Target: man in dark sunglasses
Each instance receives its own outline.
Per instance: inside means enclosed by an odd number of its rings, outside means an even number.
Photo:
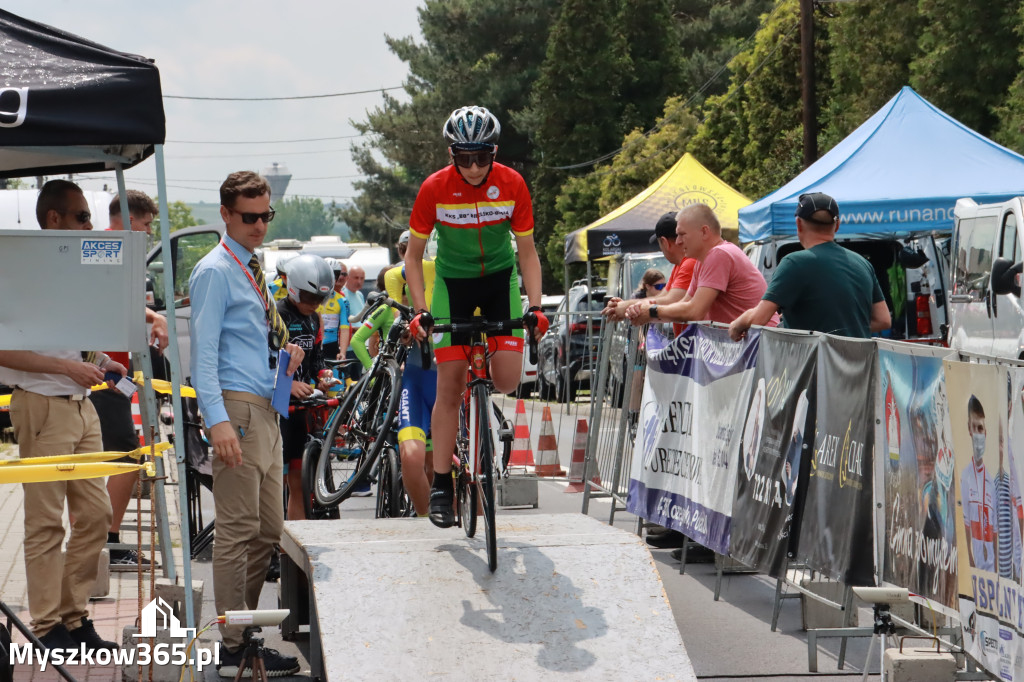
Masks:
[[[217,543],[213,559],[214,596],[217,612],[255,608],[283,526],[283,474],[282,445],[277,412],[270,403],[276,380],[278,351],[283,348],[291,355],[286,374],[291,377],[303,360],[304,350],[290,341],[288,329],[267,289],[266,281],[254,252],[263,243],[272,214],[270,185],[265,178],[248,170],[230,174],[220,187],[221,217],[225,223],[225,237],[195,266],[188,285],[192,304],[191,345],[191,371],[201,411],[213,452],[213,491],[217,520]],[[243,627],[221,626],[223,645],[218,670],[221,676],[235,676],[243,662]],[[263,662],[271,678],[298,672],[298,660],[265,649]]]
[[[60,181],[63,183],[56,188],[63,193],[53,192],[56,197],[59,193],[59,199],[55,201],[37,201],[37,220],[43,229],[74,230],[92,230],[91,213],[88,201],[84,194],[78,186],[68,181]]]

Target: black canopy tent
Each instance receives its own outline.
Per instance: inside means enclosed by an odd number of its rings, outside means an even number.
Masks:
[[[155,154],[161,224],[169,224],[163,156],[165,124],[159,73],[152,59],[119,52],[49,26],[33,22],[0,9],[0,178],[64,174],[115,170],[123,216],[128,214],[124,171]],[[173,405],[181,405],[179,356],[173,300],[173,277],[164,277],[170,342],[167,352],[171,372]],[[148,349],[143,349],[143,368],[147,378],[145,396],[149,416],[156,413],[150,379]],[[185,584],[191,584],[191,573],[188,528],[182,527]],[[191,599],[185,599],[186,627],[195,626]],[[174,420],[175,443],[185,443],[181,421]],[[163,253],[170,253],[169,230],[161,230]],[[184,451],[177,453],[180,480],[184,480]],[[187,508],[187,490],[180,486],[181,506]],[[165,569],[174,578],[173,560]]]
[[[133,166],[153,154],[155,145],[164,143],[165,127],[159,72],[151,59],[119,52],[65,32],[0,10],[0,178],[111,170]]]

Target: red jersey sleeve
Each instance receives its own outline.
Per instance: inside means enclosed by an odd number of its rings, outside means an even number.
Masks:
[[[410,218],[409,223],[411,233],[423,239],[427,239],[435,226],[437,219],[437,203],[436,196],[437,174],[435,173],[426,179],[422,184],[417,195]]]
[[[531,235],[534,229],[534,219],[532,211],[532,198],[524,180],[520,174],[516,173],[517,182],[515,188],[515,209],[512,216],[511,223],[511,231],[518,237],[523,237]]]

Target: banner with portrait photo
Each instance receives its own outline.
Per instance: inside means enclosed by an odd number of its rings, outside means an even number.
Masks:
[[[1024,631],[1024,593],[1021,589],[1022,514],[1020,481],[1017,475],[1022,463],[1014,460],[1019,455],[1007,439],[1017,431],[1012,431],[1018,372],[1004,366],[961,362],[949,359],[944,364],[960,513],[957,520],[959,609],[965,649],[983,668],[1005,680],[1021,679],[1024,674],[1022,635]]]
[[[875,478],[881,489],[875,494],[880,502],[876,527],[880,540],[877,553],[883,582],[905,588],[927,599],[932,607],[950,616],[957,617],[957,513],[955,493],[955,467],[946,404],[946,389],[942,361],[948,350],[917,345],[901,344],[878,340],[877,428],[876,433]]]
[[[803,454],[810,457],[804,505],[800,514],[799,549],[797,556],[799,561],[831,578],[853,586],[875,584],[873,554],[865,549],[873,546],[872,456],[875,434],[874,394],[876,347],[872,341],[824,335],[820,337],[817,353],[817,396],[828,396],[816,402],[816,424],[814,438],[804,438]]]
[[[721,554],[728,551],[739,437],[735,424],[740,423],[742,406],[749,391],[757,352],[757,333],[740,342],[730,341],[726,330],[690,325],[670,343],[653,325],[649,330],[647,340],[648,362],[627,503],[629,512],[676,530]]]
[[[801,506],[805,478],[810,459],[803,456],[803,440],[812,438],[815,416],[813,407],[815,387],[817,336],[765,328],[761,334],[751,396],[746,406],[740,449],[740,461],[733,512],[733,526],[729,556],[762,571],[777,577],[789,552],[796,549],[796,543],[790,535],[794,511]]]

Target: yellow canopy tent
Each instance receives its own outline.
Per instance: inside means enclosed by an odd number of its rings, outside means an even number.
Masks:
[[[738,234],[738,210],[752,202],[715,176],[703,166],[690,154],[686,153],[665,173],[641,193],[596,221],[567,235],[565,243],[565,263],[571,263],[591,261],[622,253],[640,253],[657,251],[657,246],[648,242],[658,218],[668,211],[676,211],[692,203],[705,203],[712,208],[722,225],[724,238],[735,242]]]

